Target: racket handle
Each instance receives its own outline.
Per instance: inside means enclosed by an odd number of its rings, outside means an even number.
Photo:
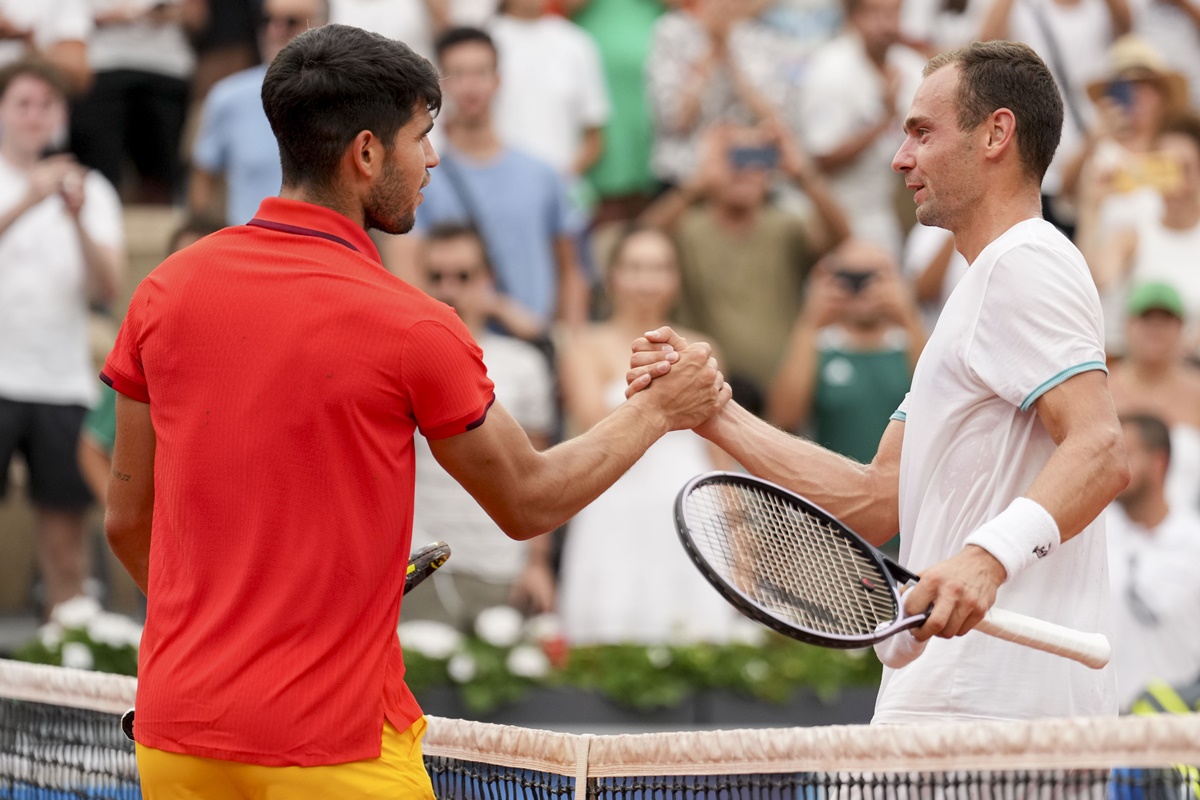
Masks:
[[[988,635],[1045,652],[1071,659],[1093,669],[1099,669],[1107,665],[1111,657],[1112,649],[1108,639],[1103,634],[1083,632],[1028,616],[1001,609],[992,608],[978,625],[976,629]]]

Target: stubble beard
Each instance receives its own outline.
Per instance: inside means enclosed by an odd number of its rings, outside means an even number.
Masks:
[[[415,224],[416,192],[409,189],[405,182],[399,175],[399,171],[396,167],[387,166],[378,184],[372,189],[365,212],[365,221],[367,229],[375,229],[391,235],[405,234],[411,231]],[[409,211],[403,211],[399,205],[409,198]]]

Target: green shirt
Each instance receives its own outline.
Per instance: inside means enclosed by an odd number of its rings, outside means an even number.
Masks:
[[[647,105],[643,67],[648,55],[654,25],[664,10],[660,0],[592,0],[572,19],[595,40],[600,52],[612,105],[612,112],[604,132],[604,152],[587,176],[601,197],[616,197],[655,190],[656,181],[649,167],[653,130]]]
[[[116,431],[116,392],[107,385],[102,385],[98,403],[90,410],[83,423],[83,433],[89,437],[98,447],[111,456],[114,446]]]

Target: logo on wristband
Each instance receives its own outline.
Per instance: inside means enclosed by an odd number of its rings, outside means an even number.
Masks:
[[[1043,558],[1049,554],[1050,550],[1050,545],[1039,545],[1034,547],[1033,554],[1039,559]]]

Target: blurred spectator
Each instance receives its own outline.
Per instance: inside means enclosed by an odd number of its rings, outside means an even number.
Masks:
[[[0,265],[0,432],[0,486],[5,486],[12,455],[20,451],[28,468],[30,497],[36,516],[39,561],[45,585],[46,611],[80,592],[88,570],[84,542],[84,513],[93,500],[76,462],[76,445],[83,417],[97,396],[88,338],[89,302],[108,304],[116,298],[123,274],[123,238],[121,208],[114,189],[99,173],[85,170],[69,155],[42,156],[67,119],[67,86],[61,74],[41,61],[19,61],[0,69]]]
[[[452,221],[473,223],[483,239],[498,291],[532,312],[537,324],[535,329],[508,330],[523,338],[534,338],[546,332],[555,319],[578,325],[586,319],[589,289],[577,261],[570,209],[564,180],[551,165],[505,145],[493,125],[492,102],[500,83],[495,46],[486,32],[472,28],[456,28],[442,35],[437,46],[447,104],[442,114],[449,143],[418,207],[414,235],[388,238],[386,260],[403,276],[414,273],[418,250],[425,233],[438,223]]]
[[[1043,181],[1043,215],[1070,236],[1074,237],[1075,213],[1071,204],[1072,188],[1067,180],[1067,168],[1084,147],[1087,133],[1095,124],[1096,113],[1086,94],[1087,84],[1104,73],[1106,53],[1115,40],[1131,31],[1131,13],[1127,0],[993,0],[979,37],[983,40],[1008,39],[1027,43],[1043,59],[1054,76],[1063,95],[1065,115],[1061,142]]]
[[[1163,128],[1153,152],[1145,154],[1138,173],[1155,186],[1160,200],[1159,210],[1151,216],[1144,215],[1120,226],[1102,217],[1101,208],[1104,200],[1119,187],[1120,173],[1097,175],[1094,186],[1085,192],[1078,242],[1092,269],[1098,288],[1105,293],[1124,293],[1127,282],[1162,281],[1173,285],[1180,293],[1189,323],[1185,344],[1186,351],[1193,354],[1200,351],[1200,270],[1195,269],[1200,260],[1200,115],[1189,114],[1171,119]]]
[[[603,128],[610,115],[609,97],[597,46],[585,32],[568,20],[546,12],[547,0],[504,0],[499,13],[489,26],[499,54],[499,71],[502,76],[494,107],[496,128],[503,143],[550,162],[563,176],[580,176],[593,167],[604,150]]]
[[[244,224],[253,218],[262,200],[280,192],[282,176],[277,143],[262,106],[261,89],[268,65],[293,38],[305,30],[325,24],[327,7],[326,0],[265,0],[260,28],[260,48],[265,63],[226,78],[215,85],[204,103],[199,131],[194,145],[187,206],[195,216],[214,216],[222,206],[229,225]],[[217,193],[221,176],[225,181],[224,203]]]
[[[723,370],[742,386],[739,402],[762,396],[776,372],[804,297],[804,282],[813,263],[850,234],[846,218],[818,172],[791,137],[778,125],[768,132],[745,129],[715,128],[706,136],[699,171],[683,185],[665,194],[642,215],[644,222],[672,233],[679,249],[683,279],[678,315],[679,323],[708,333],[724,353]],[[811,200],[817,213],[807,220],[767,204],[768,181],[776,165],[783,177],[799,186]]]
[[[926,58],[899,42],[900,0],[845,0],[847,30],[813,55],[802,94],[801,119],[805,143],[821,170],[829,176],[833,193],[849,216],[853,235],[877,243],[899,260],[904,232],[896,209],[903,180],[891,170],[891,162],[903,139],[901,121],[919,84]]]
[[[1196,564],[1200,562],[1200,515],[1195,508],[1175,506],[1164,494],[1164,480],[1171,457],[1170,439],[1164,421],[1149,415],[1122,416],[1131,480],[1106,512],[1115,667],[1121,708],[1126,711],[1153,679],[1183,686],[1200,675],[1200,637],[1196,637],[1196,622],[1200,617],[1200,584],[1194,578]]]
[[[943,307],[954,288],[965,273],[969,265],[956,248],[953,234],[947,230],[917,223],[908,234],[905,244],[903,267],[903,273],[914,289],[921,308],[925,331],[932,331]]]
[[[0,0],[0,66],[27,56],[39,56],[57,68],[66,80],[72,94],[85,90],[91,80],[91,71],[88,64],[87,41],[93,29],[89,0]]]
[[[183,179],[180,155],[181,135],[187,113],[189,84],[196,61],[187,37],[204,26],[207,8],[204,0],[90,0],[95,26],[88,48],[88,61],[94,77],[91,88],[77,100],[71,116],[71,147],[81,163],[102,173],[113,186],[124,187],[123,169],[127,160],[133,164],[139,180],[129,199],[139,203],[168,204],[182,197]]]
[[[400,3],[393,0],[329,0],[329,22],[350,25],[378,33],[403,42],[421,55],[431,60],[434,56],[433,38],[450,25],[450,5],[448,0],[406,0]]]
[[[766,420],[788,431],[808,430],[808,437],[825,447],[863,463],[870,463],[893,412],[902,402],[910,386],[912,371],[926,339],[917,308],[892,256],[874,244],[853,240],[845,242],[818,264],[810,278],[804,308],[793,329],[785,357],[768,396]]]
[[[754,5],[743,0],[696,0],[687,7],[662,15],[655,29],[645,70],[655,137],[652,155],[652,168],[659,181],[669,186],[681,184],[698,170],[701,137],[716,123],[749,125],[776,119],[780,110],[771,99],[785,95],[776,78],[778,38],[770,29],[748,16]]]
[[[108,385],[100,384],[98,401],[89,411],[83,422],[78,444],[77,455],[80,471],[94,498],[103,505],[106,501],[108,484],[111,476],[111,459],[116,433],[116,394]],[[173,254],[221,228],[221,224],[213,220],[190,217],[171,234],[167,254]]]
[[[1145,283],[1137,287],[1130,296],[1127,315],[1128,351],[1125,358],[1113,365],[1108,382],[1118,414],[1148,413],[1163,420],[1170,428],[1173,454],[1166,481],[1168,501],[1176,508],[1200,508],[1200,368],[1185,360],[1183,349],[1184,307],[1178,292],[1167,283]]]
[[[428,580],[432,585],[404,598],[404,620],[434,619],[468,630],[480,611],[496,605],[508,604],[531,614],[552,611],[555,604],[555,580],[551,563],[552,536],[541,536],[527,542],[507,538],[477,502],[438,464],[423,435],[415,437],[416,464],[413,548],[441,539],[452,543],[454,557]],[[448,223],[429,229],[422,253],[422,283],[428,294],[454,308],[481,348],[498,399],[527,433],[534,448],[547,448],[555,425],[554,385],[544,354],[526,342],[487,330],[498,300],[482,241],[472,227]]]
[[[715,463],[713,447],[691,431],[675,431],[664,436],[609,489],[570,521],[563,552],[560,588],[560,613],[566,638],[573,644],[636,642],[650,644],[696,640],[727,640],[736,613],[707,583],[684,554],[671,523],[674,498],[680,487],[699,472],[733,464],[727,456]],[[631,340],[666,323],[681,286],[679,269],[671,240],[659,231],[633,228],[616,245],[606,274],[613,315],[606,321],[581,330],[564,346],[560,366],[565,405],[573,430],[585,431],[624,401]],[[683,332],[684,337],[705,338],[699,334]]]
[[[900,25],[902,41],[928,58],[942,52],[953,50],[966,45],[977,37],[991,4],[990,0],[905,0],[901,9]]]
[[[601,201],[594,215],[594,223],[633,219],[643,209],[657,188],[650,162],[653,132],[646,92],[645,67],[655,24],[665,8],[661,0],[572,0],[567,4],[573,11],[573,20],[592,37],[598,47],[612,103],[612,112],[603,131],[604,150],[586,176]]]
[[[1187,78],[1190,88],[1190,104],[1200,109],[1200,3],[1195,0],[1132,0],[1134,19],[1134,30],[1161,53],[1169,65],[1183,73]]]
[[[259,63],[257,35],[258,21],[261,10],[261,0],[203,0],[207,10],[204,26],[192,38],[196,59],[191,90],[192,103],[201,102],[216,82]]]

